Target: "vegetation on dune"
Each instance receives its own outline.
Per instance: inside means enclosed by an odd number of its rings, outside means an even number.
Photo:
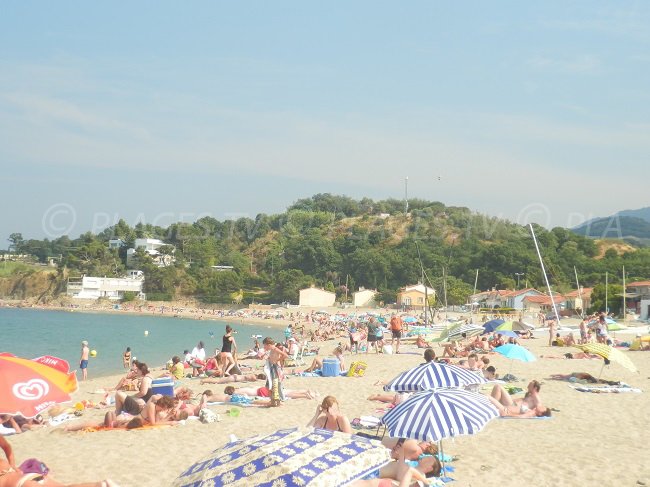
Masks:
[[[403,214],[403,202],[398,200],[374,201],[368,198],[357,200],[343,196],[319,194],[298,201],[281,214],[221,221],[206,216],[193,223],[175,223],[166,228],[140,223],[132,227],[122,221],[98,234],[87,233],[74,240],[66,236],[53,240],[24,240],[20,234],[12,234],[11,245],[16,252],[33,255],[43,263],[54,256],[60,264],[54,279],[60,282],[50,288],[59,291],[68,275],[120,276],[126,272],[126,248],[132,247],[136,238],[160,238],[168,244],[159,251],[174,255],[175,262],[165,267],[157,267],[146,252],[138,250],[134,267],[143,270],[146,276],[145,289],[149,298],[165,299],[193,297],[206,302],[296,302],[299,289],[313,284],[332,290],[342,299],[360,286],[377,289],[385,302],[392,302],[399,287],[418,282],[422,275],[419,257],[430,282],[440,291],[446,273],[448,304],[463,304],[472,290],[478,268],[478,290],[515,288],[519,277],[519,286],[545,288],[529,228],[506,221],[477,214],[464,207],[447,207],[441,203],[421,200],[409,200],[409,216]],[[621,269],[624,264],[630,280],[647,278],[650,274],[650,249],[602,244],[563,228],[555,228],[549,231],[537,226],[535,230],[554,290],[561,292],[574,288],[574,269],[576,265],[582,286],[593,286],[604,282],[605,271],[609,272],[610,284],[621,280]],[[127,245],[119,250],[108,249],[109,238],[121,238]],[[231,272],[219,272],[210,266],[233,265]]]

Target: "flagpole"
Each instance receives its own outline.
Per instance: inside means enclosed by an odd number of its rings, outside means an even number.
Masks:
[[[529,225],[535,246],[537,253],[541,266],[543,274],[547,287],[558,325],[559,327],[560,319],[550,285],[547,276],[542,258],[534,230],[531,222]]]

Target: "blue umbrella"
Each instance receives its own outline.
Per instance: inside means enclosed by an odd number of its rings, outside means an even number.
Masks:
[[[525,348],[519,345],[513,344],[506,344],[495,348],[494,351],[500,354],[509,359],[514,360],[512,359],[519,360],[525,362],[531,362],[536,360],[536,357],[529,351]]]
[[[390,437],[409,438],[424,441],[439,441],[444,438],[474,434],[480,431],[490,420],[499,416],[499,412],[486,396],[461,389],[442,389],[436,390],[419,392],[394,408],[382,417],[381,422],[386,425]]]
[[[384,391],[403,392],[415,392],[443,388],[465,387],[471,385],[483,384],[489,381],[479,373],[453,365],[444,364],[442,363],[430,362],[406,371],[399,375],[384,387]]]
[[[483,324],[483,327],[485,331],[485,333],[490,333],[494,331],[497,327],[505,322],[504,320],[500,319],[494,319]]]
[[[409,316],[407,316],[401,319],[405,323],[410,323],[417,322],[417,320],[415,317]]]
[[[345,486],[390,462],[390,452],[377,441],[349,434],[314,428],[291,428],[226,444],[190,467],[175,480],[173,487],[203,487],[221,485],[232,487],[247,487],[253,485],[265,487],[282,486]]]
[[[525,348],[519,345],[513,344],[506,344],[495,348],[494,351],[498,353],[511,360],[510,371],[512,370],[513,360],[519,360],[525,362],[531,362],[536,360],[536,357],[529,351]]]

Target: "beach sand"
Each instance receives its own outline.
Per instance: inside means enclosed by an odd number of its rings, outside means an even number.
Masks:
[[[550,420],[493,420],[478,434],[444,441],[445,452],[460,457],[453,464],[456,470],[452,475],[457,486],[555,486],[650,485],[650,456],[647,452],[650,436],[650,352],[625,352],[641,371],[633,374],[615,363],[604,370],[602,378],[622,381],[645,391],[641,394],[595,394],[576,392],[565,382],[548,380],[549,375],[555,373],[587,372],[598,376],[602,360],[539,359],[535,362],[512,364],[512,373],[523,380],[514,385],[524,388],[530,379],[544,380],[541,392],[544,404],[558,410]],[[196,460],[225,443],[231,433],[241,438],[280,428],[306,424],[312,416],[318,400],[289,400],[280,407],[268,409],[245,408],[237,418],[226,416],[227,406],[216,406],[211,408],[222,417],[220,422],[209,424],[191,421],[184,425],[144,430],[70,433],[49,427],[9,437],[19,461],[33,456],[45,462],[56,479],[67,483],[111,478],[123,486],[145,487],[167,485]],[[328,394],[338,397],[343,411],[350,419],[364,415],[372,415],[381,405],[366,400],[368,395],[382,391],[374,382],[381,380],[390,380],[399,372],[422,362],[422,351],[412,346],[404,346],[400,355],[358,355],[369,364],[365,376],[360,378],[321,378],[289,377],[284,386],[291,389],[313,389],[323,397]],[[103,396],[91,393],[100,388],[114,386],[119,377],[115,376],[82,382],[73,400],[89,399],[97,402]],[[548,348],[546,336],[523,342],[536,354],[560,356],[571,349]],[[488,356],[501,374],[508,373],[511,363],[496,353]],[[199,385],[198,380],[184,379],[184,383],[198,393],[207,388],[222,392],[224,385]],[[106,410],[87,410],[82,419],[101,421]],[[321,352],[326,354],[334,347],[335,341],[321,343]],[[347,354],[347,365],[357,357]]]

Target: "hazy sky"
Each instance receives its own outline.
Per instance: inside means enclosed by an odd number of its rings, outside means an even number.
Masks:
[[[218,219],[282,211],[298,198],[324,192],[371,198],[403,197],[405,176],[409,176],[409,195],[462,206],[522,223],[569,226],[623,209],[648,206],[650,118],[650,3],[644,1],[468,2],[280,2],[166,2],[22,2],[0,4],[0,172],[2,179],[0,249],[11,231],[36,239],[99,230],[121,218],[134,225],[138,220],[165,225],[211,215]]]

